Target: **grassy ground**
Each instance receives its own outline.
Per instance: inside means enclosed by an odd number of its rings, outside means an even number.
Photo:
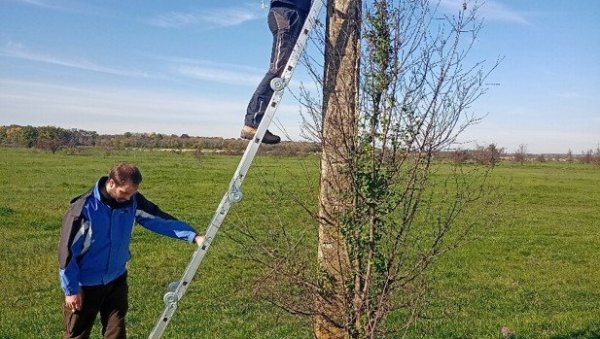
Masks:
[[[533,165],[501,165],[494,172],[492,179],[500,187],[503,197],[497,222],[489,229],[475,232],[478,239],[460,248],[440,261],[436,267],[434,284],[435,296],[429,318],[420,324],[421,336],[433,338],[497,338],[501,326],[506,326],[517,333],[519,338],[600,338],[600,227],[600,168],[578,164],[549,163]]]
[[[424,318],[409,336],[422,338],[498,338],[500,326],[507,326],[523,338],[600,338],[600,169],[589,165],[548,163],[535,165],[501,165],[493,173],[492,180],[499,188],[504,198],[495,224],[491,228],[474,230],[476,238],[440,260],[431,273],[432,297]],[[0,289],[4,291],[0,303],[0,338],[60,337],[62,294],[58,283],[56,250],[62,216],[71,198],[85,191],[117,161],[132,161],[139,165],[145,176],[141,191],[165,210],[203,230],[208,223],[236,167],[239,157],[220,156],[196,158],[191,154],[144,151],[123,151],[112,154],[94,151],[71,155],[64,153],[51,154],[32,150],[0,148]],[[218,236],[168,329],[165,338],[311,338],[310,324],[280,311],[252,297],[252,285],[256,274],[240,257],[239,248],[228,237]],[[223,227],[224,232],[234,223],[258,225],[269,220],[275,213],[300,229],[310,221],[291,201],[291,196],[314,197],[318,175],[318,161],[314,158],[286,158],[258,157],[244,184],[245,200],[233,207]],[[180,277],[194,249],[187,244],[158,236],[137,227],[132,244],[133,259],[130,264],[130,292],[129,335],[133,338],[146,338],[163,307],[162,297],[167,283]],[[314,238],[312,228],[303,228],[303,235]],[[290,194],[276,195],[282,187]]]

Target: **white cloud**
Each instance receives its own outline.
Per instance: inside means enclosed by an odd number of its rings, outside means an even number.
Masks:
[[[220,63],[207,60],[187,58],[153,55],[145,55],[150,57],[167,63],[172,75],[188,78],[231,85],[246,86],[256,86],[260,81],[266,70],[256,68],[244,65],[225,63]]]
[[[103,14],[104,10],[102,7],[95,6],[89,3],[81,1],[65,0],[60,1],[54,0],[51,1],[47,0],[0,0],[0,1],[11,2],[31,6],[37,7],[50,10],[72,13],[77,13],[87,15],[97,16]]]
[[[54,65],[88,71],[114,75],[138,78],[155,78],[159,76],[136,70],[129,70],[103,66],[91,61],[84,59],[67,59],[54,56],[36,53],[26,50],[21,44],[15,43],[10,43],[5,47],[0,49],[0,56],[1,56]]]
[[[491,1],[487,0],[481,10],[481,15],[485,18],[490,20],[510,22],[522,24],[529,25],[531,24],[527,18],[523,14],[511,9],[500,3],[496,1]]]
[[[0,124],[45,125],[59,126],[65,128],[79,128],[97,131],[101,133],[146,132],[155,132],[169,134],[187,134],[201,136],[218,136],[230,138],[238,137],[239,129],[243,123],[243,117],[248,99],[230,98],[225,95],[221,98],[202,97],[199,93],[177,94],[160,91],[141,90],[122,88],[81,85],[77,87],[45,83],[10,80],[0,80]],[[276,115],[293,137],[297,137],[299,119],[297,105],[281,105]]]
[[[53,6],[49,4],[45,1],[37,0],[4,0],[6,1],[20,3],[33,6],[41,7],[45,8],[58,9],[58,7]]]
[[[479,16],[491,21],[498,21],[514,23],[526,25],[531,25],[531,23],[524,14],[508,7],[500,2],[492,0],[486,0],[480,8],[478,12]],[[440,8],[445,11],[453,13],[457,13],[462,7],[464,2],[459,0],[440,0]],[[466,4],[470,4],[468,0]],[[480,3],[482,1],[476,1]]]
[[[153,55],[152,58],[169,63],[169,67],[173,75],[205,81],[230,85],[256,87],[262,79],[267,69],[252,67],[245,65],[225,63],[220,63],[212,61],[196,59],[175,57],[168,57]],[[315,84],[310,80],[303,80],[298,78],[302,75],[304,79],[309,79],[308,75],[297,72],[302,68],[298,66],[289,87],[297,93],[302,83],[306,89],[314,92],[318,89]]]
[[[143,53],[144,56],[167,62],[173,64],[202,65],[208,67],[212,67],[224,69],[233,69],[248,72],[253,72],[257,73],[266,71],[264,69],[245,65],[228,63],[217,62],[209,60],[201,59],[188,58],[168,56],[154,55]]]
[[[558,93],[557,96],[562,99],[573,100],[580,100],[586,98],[586,95],[578,91],[574,90],[562,90],[564,91]]]
[[[173,12],[162,14],[146,21],[151,25],[166,28],[173,28],[196,25],[205,25],[211,28],[215,28],[232,26],[236,26],[248,21],[254,20],[264,16],[263,12],[250,6],[240,7],[220,8],[188,12]]]
[[[255,73],[242,73],[238,71],[215,68],[211,68],[198,66],[185,65],[175,66],[175,73],[182,76],[202,80],[234,85],[252,86],[252,85],[256,86],[261,81],[261,76]]]

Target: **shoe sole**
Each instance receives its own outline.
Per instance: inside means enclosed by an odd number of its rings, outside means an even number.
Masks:
[[[243,139],[248,140],[254,140],[254,136],[256,135],[252,134],[243,133],[239,136]],[[262,143],[272,145],[280,143],[281,140],[272,140],[264,139],[263,137]]]

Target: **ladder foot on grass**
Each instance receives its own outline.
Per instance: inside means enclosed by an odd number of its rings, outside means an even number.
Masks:
[[[243,197],[240,187],[252,162],[283,95],[283,91],[291,78],[295,67],[304,50],[309,33],[315,25],[321,8],[326,0],[314,0],[304,25],[281,77],[275,78],[271,81],[270,85],[274,93],[255,135],[254,142],[249,142],[235,173],[230,183],[229,188],[223,197],[206,231],[203,244],[196,249],[180,281],[172,282],[168,287],[168,291],[164,296],[165,308],[149,336],[152,339],[160,338],[164,332],[177,307],[177,302],[183,297],[203,258],[232,204],[240,202]]]

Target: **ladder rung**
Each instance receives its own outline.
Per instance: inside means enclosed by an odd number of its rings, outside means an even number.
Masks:
[[[314,0],[302,30],[302,34],[298,38],[280,80],[285,81],[275,88],[277,88],[266,110],[261,123],[258,127],[253,143],[249,142],[236,171],[232,178],[227,191],[223,197],[210,223],[206,233],[204,243],[194,253],[175,291],[169,291],[165,296],[165,309],[149,336],[152,339],[156,339],[161,337],[177,307],[177,301],[181,299],[187,290],[187,286],[195,274],[219,228],[232,204],[241,200],[240,188],[244,178],[258,150],[261,140],[264,136],[278,106],[285,86],[291,78],[294,68],[303,52],[311,27],[316,24],[316,18],[325,0]],[[234,197],[232,202],[230,198],[231,193],[240,194],[239,200]],[[170,293],[176,293],[178,297],[172,302]]]

